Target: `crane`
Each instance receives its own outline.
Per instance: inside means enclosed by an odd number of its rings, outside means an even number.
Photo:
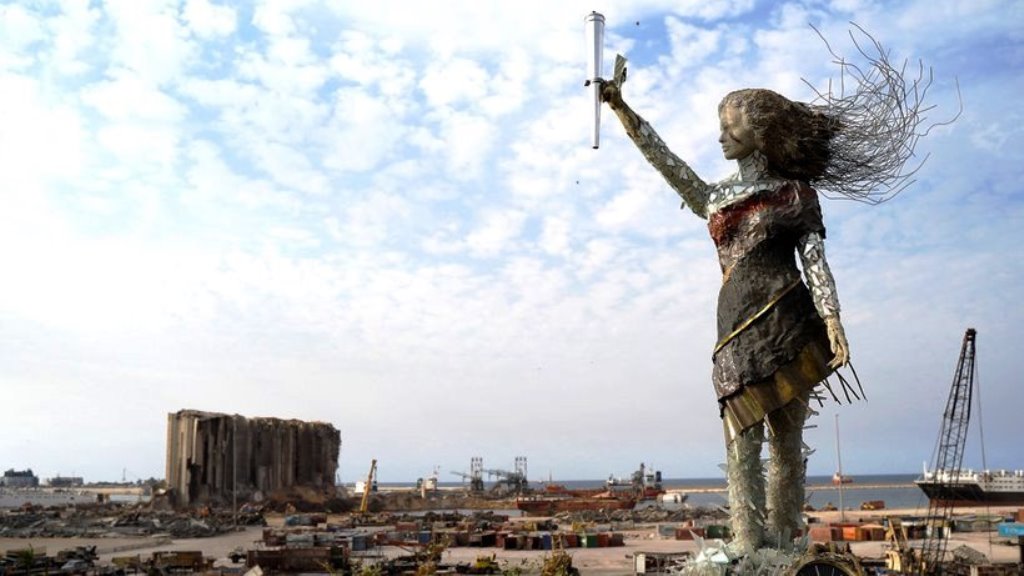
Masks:
[[[476,493],[483,492],[484,488],[484,485],[482,477],[458,471],[451,471],[451,473],[462,478],[464,482],[468,482],[470,492]]]
[[[504,485],[509,493],[522,494],[528,493],[530,489],[527,477],[527,462],[526,457],[522,456],[515,457],[515,470],[511,471],[500,469],[483,469],[487,474],[498,478],[496,484],[492,490],[497,491]]]
[[[947,402],[940,431],[934,471],[936,481],[951,485],[958,482],[964,453],[970,416],[975,370],[975,351],[976,329],[968,328],[964,336],[961,352]],[[946,534],[939,532],[938,527],[947,525],[951,515],[951,501],[943,498],[930,498],[927,522],[932,528],[930,535],[925,539],[921,551],[921,560],[917,567],[917,574],[942,574],[942,563],[947,543]]]
[[[370,492],[371,492],[376,471],[377,459],[372,459],[361,501],[359,510],[360,514],[366,514],[368,510]]]
[[[461,477],[464,481],[468,481],[470,492],[479,493],[484,491],[483,470],[482,457],[471,457],[470,473],[466,473],[457,471],[451,471],[451,473]]]

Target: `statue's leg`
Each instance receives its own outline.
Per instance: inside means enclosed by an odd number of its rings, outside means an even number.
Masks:
[[[770,544],[788,544],[802,525],[801,516],[804,501],[806,465],[802,449],[802,433],[807,414],[806,398],[798,398],[767,416],[769,453],[767,501],[768,515],[768,540]]]
[[[760,457],[764,434],[763,424],[759,423],[736,436],[727,448],[727,457],[728,493],[734,544],[747,553],[757,550],[764,542],[765,482]]]

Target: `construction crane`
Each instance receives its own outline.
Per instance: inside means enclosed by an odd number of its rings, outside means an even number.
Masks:
[[[370,494],[374,481],[376,471],[377,459],[372,459],[365,486],[363,492],[359,510],[359,514],[366,514],[368,510]]]
[[[957,484],[959,480],[969,424],[975,372],[975,350],[976,330],[970,327],[965,333],[961,351],[942,421],[933,473],[937,482],[944,484]],[[917,574],[942,574],[942,564],[947,544],[946,530],[951,516],[952,503],[947,498],[930,498],[927,522],[930,532],[922,545],[920,561],[917,567]]]

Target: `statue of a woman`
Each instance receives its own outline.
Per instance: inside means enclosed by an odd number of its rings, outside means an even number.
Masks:
[[[717,309],[718,340],[714,348],[712,377],[725,430],[730,507],[735,545],[748,553],[766,542],[788,541],[800,526],[805,477],[802,430],[810,409],[808,401],[820,383],[839,401],[825,379],[835,372],[847,399],[861,398],[836,370],[849,364],[850,356],[833,277],[825,257],[825,232],[816,190],[875,205],[906,189],[920,165],[905,171],[920,137],[936,126],[952,123],[956,118],[922,127],[929,109],[922,101],[932,82],[931,70],[920,66],[917,77],[905,77],[905,67],[890,64],[887,51],[856,24],[850,35],[868,65],[856,65],[832,51],[844,77],[840,85],[849,92],[818,92],[814,105],[795,102],[767,89],[743,89],[728,94],[718,106],[723,156],[738,163],[738,173],[718,183],[707,183],[667,147],[651,126],[625,103],[620,90],[625,78],[625,58],[617,57],[613,81],[600,80],[602,100],[610,105],[636,146],[698,217],[707,220],[723,274]],[[760,456],[763,441],[768,440],[770,455],[766,488]]]
[[[744,550],[757,549],[765,540],[766,527],[770,534],[793,535],[799,526],[804,493],[805,468],[802,453],[802,433],[811,389],[850,359],[834,283],[824,252],[825,231],[816,191],[807,184],[828,160],[830,131],[828,118],[807,106],[793,102],[769,90],[751,89],[729,93],[718,106],[722,132],[719,138],[725,158],[738,162],[738,173],[718,183],[705,183],[686,163],[670,151],[649,124],[624,103],[618,85],[608,82],[601,93],[643,154],[696,215],[706,220],[718,253],[723,279],[718,301],[718,340],[713,353],[713,378],[725,431],[728,459],[729,496],[735,543]],[[767,491],[759,460],[767,426],[770,461]],[[801,260],[805,283],[795,262]]]

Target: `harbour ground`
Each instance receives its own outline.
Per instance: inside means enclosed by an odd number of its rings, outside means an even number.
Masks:
[[[0,538],[0,551],[30,547],[53,554],[61,550],[84,545],[96,545],[101,563],[109,563],[114,556],[140,556],[144,559],[156,551],[202,551],[205,556],[217,559],[215,566],[241,568],[229,560],[228,555],[237,548],[248,549],[256,548],[261,539],[262,527],[248,527],[239,531],[208,538],[189,539],[145,538]],[[608,548],[576,548],[569,550],[575,567],[579,568],[582,574],[603,576],[633,574],[633,555],[638,552],[698,552],[696,542],[661,537],[656,523],[623,530],[624,546]],[[951,551],[964,544],[980,552],[996,563],[1012,563],[1020,561],[1020,550],[1015,541],[1000,537],[995,532],[953,533],[947,547]],[[489,548],[457,547],[446,550],[442,559],[444,563],[473,562],[478,556],[494,554],[499,562],[506,562],[510,566],[524,564],[535,573],[546,552]],[[851,522],[888,515],[904,517],[925,515],[926,509],[895,509],[878,512],[845,511],[845,521]],[[863,558],[883,558],[886,546],[885,542],[852,542],[851,546],[854,553]],[[1017,508],[956,508],[956,514],[990,514],[1011,515]],[[813,516],[824,522],[840,522],[840,512],[813,512]],[[376,552],[391,557],[410,553],[399,548],[385,547]],[[267,516],[269,526],[283,526],[284,515],[275,514]],[[341,521],[341,516],[330,516],[328,522]],[[538,520],[514,518],[513,521]]]

